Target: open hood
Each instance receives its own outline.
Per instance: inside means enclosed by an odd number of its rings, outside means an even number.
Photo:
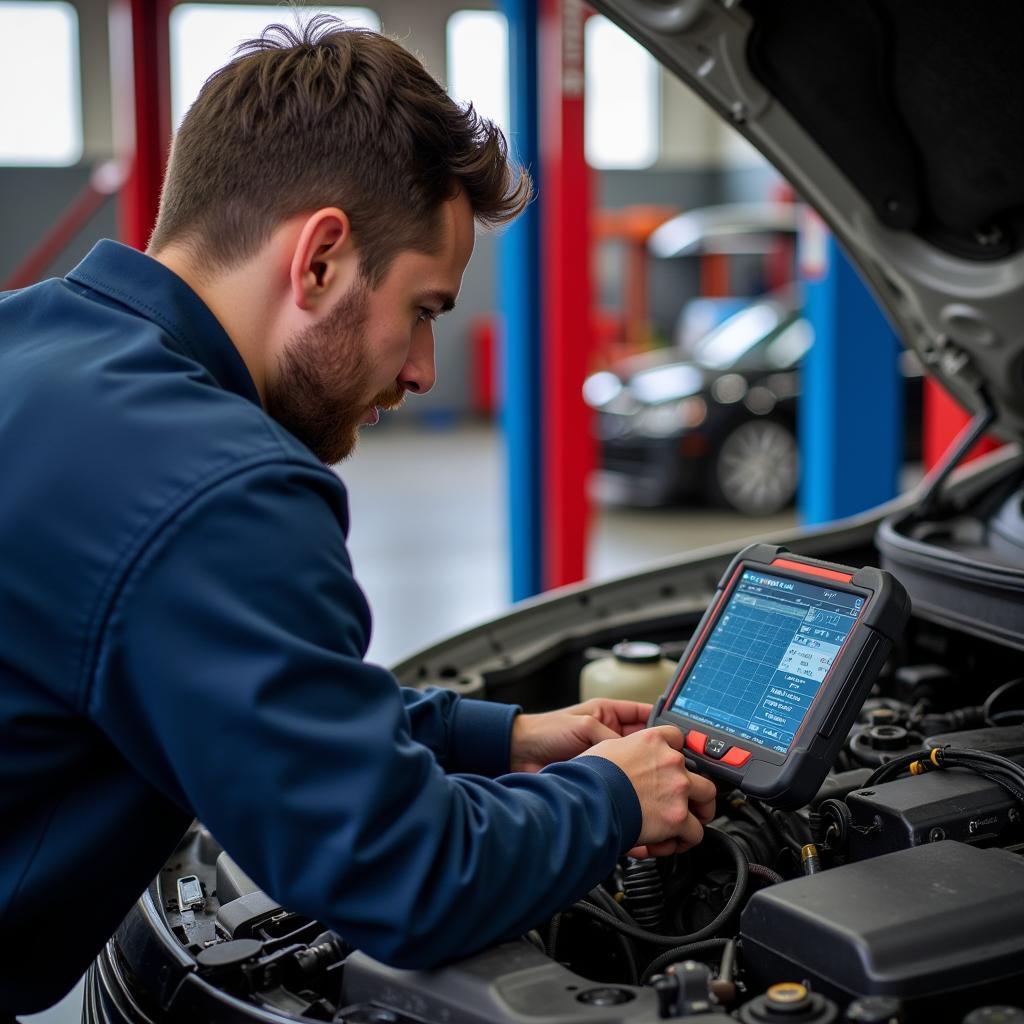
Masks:
[[[863,274],[904,341],[918,353],[925,367],[974,413],[990,405],[997,416],[993,431],[1005,439],[1024,439],[1024,6],[1013,0],[991,0],[981,8],[947,0],[592,0],[594,6],[626,30],[732,123],[777,167],[829,224]]]

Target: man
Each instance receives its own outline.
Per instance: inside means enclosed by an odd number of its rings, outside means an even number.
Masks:
[[[398,965],[428,966],[524,931],[598,882],[630,846],[659,855],[692,846],[712,811],[712,784],[687,774],[673,729],[643,730],[646,706],[607,700],[540,716],[439,691],[401,690],[387,671],[364,662],[371,620],[347,556],[345,488],[326,466],[349,454],[359,426],[434,382],[432,320],[453,306],[473,244],[474,222],[503,223],[523,209],[530,184],[512,173],[495,126],[455,106],[410,54],[384,37],[317,18],[301,33],[272,31],[209,81],[177,134],[148,256],[104,241],[68,276],[0,298],[0,455],[5,485],[0,511],[0,811],[0,1015],[42,1009],[69,988],[159,868],[192,818],[198,816],[258,883],[288,908],[317,917],[368,952]]]

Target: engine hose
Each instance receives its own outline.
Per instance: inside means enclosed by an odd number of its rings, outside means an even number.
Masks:
[[[740,847],[731,836],[714,827],[704,826],[705,838],[724,846],[734,860],[737,876],[731,895],[720,913],[707,925],[693,933],[673,936],[661,934],[630,925],[605,911],[587,902],[577,902],[573,908],[599,920],[628,936],[653,945],[669,947],[688,945],[711,937],[730,918],[745,895],[749,877],[748,863]]]
[[[748,863],[748,869],[751,875],[759,878],[771,884],[777,884],[784,881],[783,876],[765,865],[754,863]]]
[[[653,857],[637,860],[632,858],[626,869],[623,881],[626,907],[638,926],[647,929],[656,929],[661,925],[664,908],[664,888],[657,862]]]
[[[724,938],[713,938],[697,942],[678,946],[668,950],[657,957],[647,966],[640,979],[642,984],[646,984],[653,976],[659,973],[672,964],[682,960],[690,959],[709,952],[725,949],[732,940]]]

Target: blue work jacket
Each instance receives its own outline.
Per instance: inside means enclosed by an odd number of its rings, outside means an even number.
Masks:
[[[184,282],[154,259],[105,240],[72,273],[0,298],[0,1014],[47,1007],[71,986],[160,868],[193,818],[198,817],[256,882],[287,908],[317,918],[372,955],[399,966],[430,966],[526,930],[597,883],[638,836],[642,813],[628,778],[608,760],[586,756],[533,774],[508,772],[513,707],[400,688],[389,671],[364,661],[372,620],[346,551],[348,517],[345,487],[305,446],[264,413],[243,361],[213,314]]]

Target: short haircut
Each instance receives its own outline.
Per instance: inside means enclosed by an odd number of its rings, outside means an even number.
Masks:
[[[174,141],[150,249],[157,252],[174,242],[185,246],[201,271],[216,274],[250,258],[285,219],[333,205],[347,212],[366,280],[377,285],[400,250],[434,251],[441,204],[464,191],[477,221],[492,227],[516,218],[532,197],[527,172],[510,164],[504,135],[494,123],[455,103],[409,51],[380,33],[350,27],[321,13],[299,28],[270,25],[258,39],[242,44],[233,60],[210,77],[184,119]]]

